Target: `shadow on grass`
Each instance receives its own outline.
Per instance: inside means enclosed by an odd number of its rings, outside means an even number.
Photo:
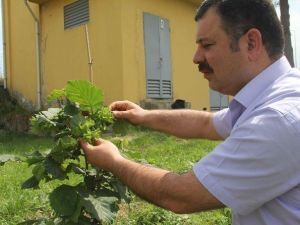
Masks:
[[[41,137],[34,135],[26,133],[20,133],[4,130],[0,130],[0,154],[8,154],[22,156],[26,155],[28,153],[32,152],[36,150],[40,150],[42,151],[48,149],[52,146],[54,142],[53,141],[50,137]]]

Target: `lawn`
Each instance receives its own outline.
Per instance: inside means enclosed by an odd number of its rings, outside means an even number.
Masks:
[[[117,137],[117,141],[121,142],[123,148],[122,153],[132,159],[139,161],[143,161],[159,167],[181,173],[190,170],[194,163],[211,151],[217,142],[198,140],[188,140],[180,139],[153,131],[138,128],[132,129],[124,136]],[[49,205],[47,194],[51,192],[53,188],[60,184],[58,181],[45,183],[40,184],[40,189],[34,190],[21,190],[21,185],[31,174],[31,168],[25,163],[21,161],[10,161],[0,167],[0,225],[14,225],[26,221],[52,217],[53,213]],[[120,205],[121,209],[114,223],[116,225],[186,225],[227,225],[231,224],[229,209],[225,209],[188,215],[177,215],[154,206],[140,199],[136,196],[133,196],[133,200],[129,205],[125,204]],[[36,150],[41,150],[46,151],[49,146],[53,145],[51,138],[44,138],[26,134],[16,134],[0,130],[0,154],[11,154],[16,155],[21,158],[27,154]],[[80,181],[78,177],[74,175],[68,182],[74,185]]]

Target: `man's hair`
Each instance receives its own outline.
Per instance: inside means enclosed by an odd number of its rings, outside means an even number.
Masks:
[[[231,48],[234,52],[239,50],[238,43],[240,37],[246,33],[249,29],[254,28],[258,29],[262,36],[263,44],[270,58],[275,59],[279,57],[283,54],[284,43],[284,39],[282,27],[271,0],[205,0],[198,9],[195,18],[196,21],[200,20],[209,8],[215,8],[221,19],[222,26],[224,30],[229,36],[231,39]]]

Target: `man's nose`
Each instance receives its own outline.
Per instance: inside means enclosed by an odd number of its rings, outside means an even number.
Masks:
[[[205,61],[204,59],[205,59],[203,52],[204,51],[202,51],[200,46],[198,46],[196,50],[193,58],[193,62],[196,64],[200,64],[198,63]]]

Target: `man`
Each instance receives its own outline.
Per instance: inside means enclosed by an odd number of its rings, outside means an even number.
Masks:
[[[132,123],[142,125],[184,138],[205,138],[224,141],[207,156],[195,164],[192,171],[181,175],[168,171],[139,164],[122,157],[116,147],[110,141],[98,140],[95,146],[82,142],[82,146],[90,163],[112,172],[141,197],[157,205],[178,213],[189,213],[228,206],[232,209],[233,224],[252,225],[277,225],[300,224],[300,75],[299,71],[291,68],[287,60],[283,55],[283,32],[272,3],[268,0],[206,0],[200,7],[196,14],[197,28],[196,40],[197,48],[194,59],[211,88],[225,94],[235,96],[229,108],[215,113],[192,110],[144,110],[137,105],[128,101],[113,102],[111,108],[115,117],[128,119]]]

